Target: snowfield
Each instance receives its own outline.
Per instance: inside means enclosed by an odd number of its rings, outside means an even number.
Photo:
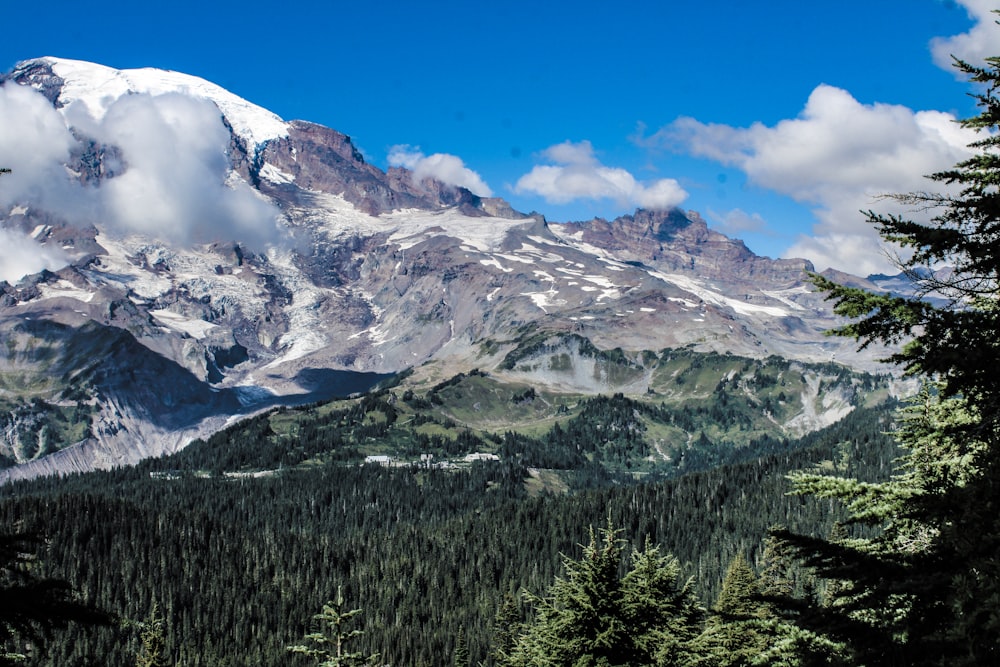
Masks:
[[[66,114],[79,104],[94,120],[101,120],[111,105],[123,96],[136,93],[154,96],[177,93],[214,102],[238,135],[245,139],[251,147],[259,147],[268,140],[288,136],[288,125],[277,115],[245,100],[214,84],[198,77],[171,71],[150,68],[119,70],[83,61],[47,57],[40,60],[49,64],[53,72],[64,81],[59,99]]]

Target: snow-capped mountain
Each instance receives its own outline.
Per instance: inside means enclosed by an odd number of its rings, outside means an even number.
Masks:
[[[8,108],[30,110],[38,128],[39,160],[16,165],[0,182],[0,222],[6,235],[16,235],[37,264],[33,275],[0,283],[0,409],[5,430],[0,453],[20,465],[5,474],[25,475],[117,465],[175,449],[240,413],[277,403],[307,401],[365,389],[383,375],[415,367],[431,378],[479,366],[498,375],[578,391],[645,391],[639,382],[624,388],[593,372],[505,362],[525,339],[588,340],[599,349],[621,348],[628,354],[683,346],[748,355],[871,365],[849,343],[822,335],[834,322],[828,305],[807,286],[808,261],[758,258],[740,242],[713,232],[695,212],[641,210],[618,219],[559,224],[514,212],[506,202],[431,180],[417,182],[406,169],[380,170],[367,163],[346,135],[305,121],[286,121],[199,78],[158,70],[115,70],[90,63],[46,58],[22,62],[2,80]]]
[[[153,96],[175,93],[208,100],[215,104],[233,131],[248,147],[258,148],[271,140],[287,136],[289,126],[275,114],[238,97],[216,85],[199,78],[181,73],[150,68],[130,70],[118,70],[86,62],[53,58],[44,58],[19,64],[11,78],[20,83],[27,83],[45,94],[61,109],[80,104],[94,120],[102,120],[111,105],[123,96],[143,94]]]

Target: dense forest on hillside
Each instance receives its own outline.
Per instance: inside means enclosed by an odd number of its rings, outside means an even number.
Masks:
[[[459,635],[472,660],[489,664],[495,614],[508,593],[546,590],[560,570],[560,554],[578,555],[590,527],[612,522],[634,545],[656,545],[676,556],[706,606],[717,596],[728,564],[737,553],[759,565],[768,528],[777,523],[819,535],[828,533],[836,516],[826,502],[786,496],[786,473],[798,469],[819,469],[869,479],[885,478],[897,453],[889,436],[890,407],[857,410],[839,424],[796,441],[774,441],[745,461],[676,477],[626,475],[594,464],[593,457],[557,454],[572,440],[577,452],[628,452],[628,427],[611,446],[587,418],[561,426],[563,436],[496,435],[493,440],[428,435],[418,449],[446,456],[484,448],[501,452],[501,458],[447,466],[359,464],[354,446],[360,429],[376,440],[393,419],[386,393],[340,409],[323,407],[295,425],[299,449],[290,451],[275,432],[289,412],[251,420],[172,456],[128,469],[11,485],[0,489],[0,524],[44,531],[49,540],[40,554],[45,575],[68,580],[84,599],[133,622],[110,628],[75,628],[55,636],[36,665],[133,665],[138,643],[137,625],[157,606],[162,615],[170,664],[223,666],[311,664],[285,651],[311,629],[312,616],[341,589],[349,605],[364,610],[355,620],[367,631],[356,643],[365,654],[378,652],[385,665],[450,665]],[[611,421],[637,414],[624,398],[597,399],[590,407]],[[535,468],[541,463],[562,463],[563,471]]]
[[[54,633],[44,653],[27,644],[15,617],[38,600],[0,606],[0,665],[30,653],[29,665],[288,665],[308,654],[318,610],[358,656],[378,655],[377,664],[603,667],[889,666],[975,667],[1000,663],[1000,375],[996,372],[1000,351],[1000,254],[997,249],[1000,159],[1000,56],[982,67],[956,60],[957,68],[976,82],[980,115],[961,122],[966,128],[989,131],[970,146],[976,154],[930,179],[955,187],[950,194],[916,193],[891,196],[896,202],[931,214],[919,222],[895,215],[868,214],[883,237],[914,251],[896,260],[918,289],[915,295],[872,292],[813,276],[846,323],[834,332],[868,343],[899,344],[892,359],[922,381],[918,393],[901,408],[840,394],[839,422],[803,437],[764,437],[756,428],[790,406],[781,373],[759,384],[757,372],[716,378],[693,404],[670,400],[681,370],[648,385],[649,398],[547,399],[530,387],[502,395],[478,373],[460,374],[418,393],[385,390],[356,401],[272,413],[239,424],[174,456],[122,470],[7,485],[0,490],[0,525],[15,527],[23,536],[0,535],[0,593],[6,601],[25,591],[14,582],[73,585],[80,610],[105,609],[121,622]],[[519,432],[483,429],[505,410],[537,417]],[[483,414],[479,427],[448,414],[447,407]],[[817,397],[823,378],[802,376],[803,396]],[[703,368],[687,362],[695,385],[705,386]],[[464,407],[446,400],[456,392],[476,398]],[[360,636],[336,625],[344,619],[366,630]],[[333,658],[323,665],[360,664]],[[927,270],[948,261],[950,271]]]

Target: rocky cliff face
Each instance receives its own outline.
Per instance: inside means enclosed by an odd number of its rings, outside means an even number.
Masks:
[[[176,448],[239,413],[282,402],[306,401],[366,389],[382,375],[432,362],[429,373],[493,367],[498,376],[520,377],[518,368],[503,368],[503,358],[529,336],[572,333],[603,349],[652,350],[681,346],[759,356],[871,364],[847,344],[821,335],[834,322],[828,308],[806,283],[807,261],[759,258],[739,242],[712,231],[693,211],[641,211],[617,219],[555,225],[514,211],[504,202],[431,180],[416,182],[404,168],[384,172],[366,163],[346,135],[305,121],[285,122],[206,83],[170,73],[118,72],[101,68],[101,105],[116,94],[178,92],[215,103],[229,136],[227,185],[247,189],[276,212],[280,236],[256,248],[237,238],[218,243],[169,243],[149,234],[108,226],[100,218],[79,220],[27,200],[0,213],[1,224],[67,254],[68,266],[0,286],[0,326],[9,341],[0,352],[0,408],[7,422],[0,455],[22,464],[6,476],[59,472],[130,462]],[[47,59],[20,64],[6,81],[38,90],[57,109],[88,96],[88,65]],[[87,136],[66,118],[78,141],[65,167],[82,185],[99,189],[131,169],[119,146]],[[588,375],[577,391],[643,390],[642,381],[623,386]],[[574,390],[573,373],[559,375],[560,389]]]
[[[300,191],[328,193],[341,196],[358,210],[372,216],[402,208],[428,208],[431,203],[408,192],[392,188],[386,174],[365,162],[348,137],[334,130],[310,123],[293,120],[285,137],[268,142],[258,154],[250,176],[257,187],[276,198],[296,200],[295,195]]]
[[[762,279],[775,284],[787,284],[800,280],[803,272],[814,271],[812,266],[806,259],[775,260],[754,255],[741,241],[732,239],[710,229],[697,212],[674,209],[669,211],[649,211],[639,209],[632,215],[624,215],[610,222],[601,219],[558,226],[563,234],[574,234],[584,242],[611,252],[622,258],[649,264],[671,271],[689,271],[707,280],[738,281],[751,281]]]

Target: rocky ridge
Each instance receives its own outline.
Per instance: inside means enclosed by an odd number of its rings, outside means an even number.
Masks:
[[[677,347],[873,367],[872,357],[856,353],[852,344],[822,336],[835,321],[826,303],[807,286],[808,261],[758,258],[743,243],[713,231],[695,212],[640,210],[617,219],[558,224],[513,211],[507,203],[428,179],[417,183],[405,168],[382,171],[367,163],[347,135],[312,123],[282,120],[195,77],[143,70],[120,72],[73,61],[41,59],[20,64],[3,80],[40,91],[56,109],[98,95],[86,87],[92,79],[115,81],[114,95],[181,93],[214,102],[229,134],[229,178],[249,188],[277,211],[283,238],[265,247],[252,247],[241,240],[180,244],[106,227],[100,219],[72,220],[27,201],[0,213],[0,224],[68,254],[69,265],[0,286],[0,326],[8,343],[0,359],[0,410],[6,415],[0,453],[19,465],[0,476],[26,476],[124,464],[174,449],[237,415],[279,403],[305,402],[366,389],[384,375],[415,367],[430,378],[473,367],[490,368],[498,377],[545,382],[545,375],[503,366],[504,357],[527,336],[574,334],[601,348],[637,352]],[[66,167],[80,182],[99,189],[129,168],[117,148],[74,131],[81,141]],[[86,408],[89,425],[70,448],[53,433],[46,436],[18,421],[18,410],[33,401],[54,411]],[[578,383],[559,376],[561,390],[644,392],[642,381],[623,387],[586,373]],[[108,104],[107,85],[99,98]]]

